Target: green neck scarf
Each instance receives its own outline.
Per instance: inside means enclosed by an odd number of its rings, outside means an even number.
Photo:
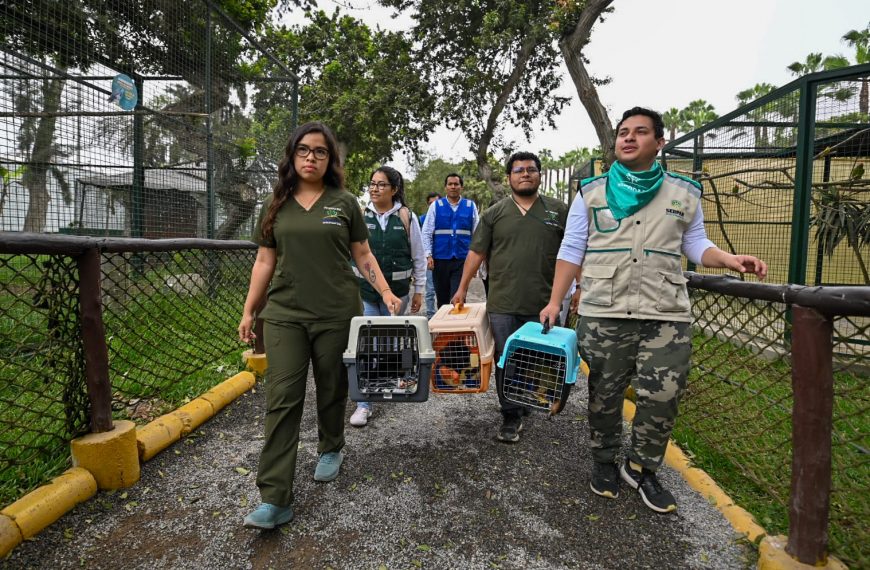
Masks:
[[[631,216],[650,202],[656,195],[664,179],[664,172],[658,162],[655,162],[652,168],[646,171],[630,171],[616,160],[609,169],[606,189],[606,200],[615,220],[619,220]]]

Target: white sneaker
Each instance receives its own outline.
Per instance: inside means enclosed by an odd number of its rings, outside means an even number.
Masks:
[[[370,417],[372,411],[368,408],[358,406],[354,412],[351,416],[349,422],[351,426],[358,427],[363,427],[367,425],[369,416]]]

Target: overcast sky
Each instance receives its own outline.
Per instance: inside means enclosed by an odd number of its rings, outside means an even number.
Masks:
[[[812,52],[847,55],[853,61],[854,55],[840,37],[848,31],[865,27],[870,17],[870,0],[615,0],[615,12],[594,28],[586,55],[590,60],[589,71],[595,76],[612,77],[612,83],[599,89],[599,95],[613,120],[631,106],[640,105],[663,111],[671,107],[682,108],[693,99],[704,99],[713,104],[719,115],[724,114],[736,108],[735,93],[761,82],[783,85],[793,79],[786,66]],[[508,129],[505,136],[516,141],[518,147],[536,152],[548,147],[556,156],[577,147],[598,145],[597,137],[563,65],[563,84],[559,93],[573,99],[557,121],[558,129],[537,130],[529,143],[517,129]],[[371,25],[387,29],[409,29],[414,22],[405,16],[395,19],[389,18],[392,11],[382,8],[373,0],[319,0],[318,5],[329,13],[338,5],[345,12]],[[424,148],[448,160],[471,158],[468,143],[461,134],[443,128],[436,131]],[[401,155],[394,161],[399,168],[407,168]]]

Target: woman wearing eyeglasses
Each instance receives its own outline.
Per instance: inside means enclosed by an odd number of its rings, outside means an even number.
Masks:
[[[364,217],[370,236],[370,245],[391,289],[402,301],[399,311],[392,311],[386,306],[378,292],[360,276],[360,284],[365,316],[403,314],[411,298],[411,312],[416,313],[420,310],[426,283],[426,259],[419,222],[405,203],[403,176],[396,170],[388,166],[382,166],[373,172],[368,188],[370,201],[365,210]],[[371,414],[371,403],[360,401],[350,419],[351,426],[362,427],[366,425]]]
[[[368,283],[380,293],[383,303],[397,312],[402,302],[389,288],[368,245],[368,231],[355,198],[343,189],[343,170],[338,159],[336,138],[323,123],[313,122],[302,125],[292,133],[279,167],[273,193],[263,204],[254,238],[259,247],[238,332],[242,342],[252,341],[255,312],[268,292],[268,302],[259,316],[264,319],[264,338],[267,358],[265,440],[256,477],[263,503],[243,520],[246,527],[272,529],[293,519],[292,492],[309,361],[313,367],[316,390],[319,458],[313,478],[317,481],[334,481],[343,460],[344,423],[348,386],[342,355],[347,343],[351,318],[362,313],[358,280],[349,263],[352,258]]]

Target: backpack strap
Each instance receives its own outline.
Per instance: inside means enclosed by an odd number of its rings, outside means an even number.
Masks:
[[[408,208],[403,205],[398,211],[399,217],[403,225],[407,235],[410,241],[410,229],[409,231],[410,223],[410,212]]]

